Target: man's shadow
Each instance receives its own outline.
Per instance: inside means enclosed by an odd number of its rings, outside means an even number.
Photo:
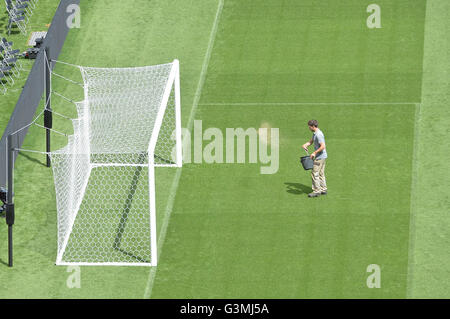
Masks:
[[[312,188],[303,184],[299,183],[295,183],[285,182],[286,187],[287,185],[287,190],[286,190],[288,193],[296,195],[307,194],[311,192],[312,192]]]

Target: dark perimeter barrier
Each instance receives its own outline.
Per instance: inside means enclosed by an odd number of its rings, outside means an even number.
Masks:
[[[26,136],[28,130],[28,126],[32,121],[38,107],[44,91],[49,89],[49,85],[46,85],[47,64],[47,60],[57,60],[66,38],[69,30],[68,24],[73,13],[72,11],[67,12],[70,5],[79,5],[80,0],[61,0],[54,16],[47,34],[41,48],[47,48],[40,51],[29,74],[27,80],[7,126],[0,141],[0,187],[7,187],[8,193],[6,207],[6,220],[8,227],[8,264],[11,268],[13,264],[12,254],[13,250],[12,232],[14,221],[13,180],[13,173],[17,150],[20,149]],[[51,122],[47,117],[46,123]],[[45,112],[48,117],[50,112]],[[47,145],[49,145],[49,139],[47,139]],[[48,166],[50,165],[49,160],[47,160]],[[49,67],[52,68],[51,62]]]

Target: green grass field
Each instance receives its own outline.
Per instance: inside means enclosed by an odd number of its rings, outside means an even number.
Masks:
[[[264,125],[280,129],[279,168],[276,174],[262,176],[259,164],[185,164],[182,169],[157,168],[157,219],[159,262],[158,267],[81,267],[81,288],[67,288],[67,267],[55,266],[57,243],[55,190],[51,171],[44,166],[44,155],[21,153],[16,164],[16,187],[15,268],[9,269],[5,264],[7,257],[6,241],[0,241],[0,298],[418,298],[450,297],[449,208],[448,135],[449,120],[448,101],[448,43],[445,39],[450,6],[447,0],[380,0],[382,29],[368,29],[366,7],[373,1],[357,0],[263,0],[131,1],[81,0],[81,28],[71,30],[59,59],[79,65],[105,67],[143,66],[181,60],[182,126],[192,129],[192,120],[202,120],[203,128],[258,128]],[[301,145],[312,137],[306,124],[312,117],[318,120],[326,138],[328,156],[326,172],[329,194],[318,198],[307,198],[311,188],[310,174],[300,167]],[[43,150],[45,141],[41,128],[31,128],[23,148]],[[369,289],[366,284],[370,263],[381,266],[381,289]],[[80,90],[55,79],[54,90],[77,99],[81,98]],[[53,104],[57,112],[73,116],[76,112],[71,105],[55,97]],[[55,71],[76,80],[78,71],[58,64]],[[60,119],[55,128],[70,133],[70,124]],[[64,146],[66,139],[55,137],[54,148]],[[6,238],[6,227],[0,227],[1,238]],[[11,113],[13,96],[8,96],[8,106]],[[1,125],[6,125],[8,116],[3,113]],[[127,48],[119,49],[119,42],[127,43]]]

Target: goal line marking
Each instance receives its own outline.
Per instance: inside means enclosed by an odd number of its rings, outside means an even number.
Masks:
[[[188,122],[188,128],[192,128],[196,111],[199,105],[201,94],[205,81],[208,67],[218,28],[219,23],[224,3],[224,0],[219,0],[218,6],[209,39],[208,45],[203,62],[199,80],[195,94]],[[158,261],[162,250],[166,236],[167,230],[172,212],[177,191],[182,171],[182,167],[176,170],[176,174],[172,183],[162,225],[161,228],[158,240]],[[153,287],[158,267],[152,267],[150,270],[149,276],[144,294],[144,299],[147,299],[151,297]]]

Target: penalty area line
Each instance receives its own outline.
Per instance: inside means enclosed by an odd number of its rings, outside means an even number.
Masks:
[[[220,19],[224,3],[224,0],[219,0],[218,6],[209,39],[208,45],[202,66],[199,80],[195,94],[193,103],[188,122],[188,128],[191,129],[193,125],[194,118],[198,107],[201,94],[205,81],[208,67],[217,32]],[[176,174],[172,183],[162,225],[158,241],[157,251],[158,255],[158,261],[165,240],[170,219],[182,171],[182,167],[176,170]],[[150,268],[149,276],[144,294],[144,299],[149,299],[151,296],[158,266]]]
[[[410,195],[410,211],[408,253],[407,275],[406,286],[406,298],[411,299],[412,295],[414,280],[414,268],[415,258],[414,254],[415,248],[416,223],[417,205],[417,188],[419,168],[419,140],[420,136],[421,114],[422,109],[421,104],[417,104],[416,107],[414,129],[414,136],[412,160],[412,165]]]
[[[205,106],[279,106],[312,105],[416,105],[421,103],[419,102],[247,102],[239,103],[241,102],[231,103],[226,103],[220,102],[222,103],[202,103],[198,105]]]

